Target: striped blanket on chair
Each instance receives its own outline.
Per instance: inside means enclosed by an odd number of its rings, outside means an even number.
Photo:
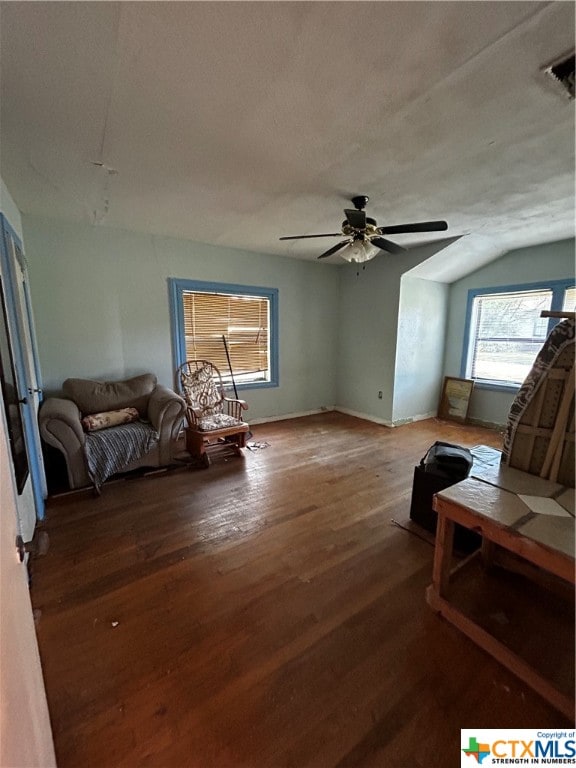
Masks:
[[[158,433],[148,424],[141,421],[107,428],[86,435],[85,446],[85,453],[89,477],[93,483],[95,488],[99,493],[103,483],[111,476],[123,470],[133,461],[140,459],[153,448],[158,439]]]

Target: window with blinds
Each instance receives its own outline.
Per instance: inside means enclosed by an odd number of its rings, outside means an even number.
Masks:
[[[471,305],[469,318],[470,322],[466,376],[479,381],[504,386],[519,386],[525,379],[553,324],[558,321],[540,317],[540,313],[544,310],[573,308],[576,298],[576,289],[563,283],[534,289],[503,292],[493,292],[474,296]]]
[[[235,380],[239,382],[270,381],[270,351],[269,347],[270,301],[267,297],[183,291],[182,297],[186,359],[206,359],[217,365],[224,379],[231,379],[224,338],[227,344]]]
[[[569,287],[565,292],[563,304],[562,309],[564,311],[576,311],[576,287]]]
[[[187,360],[208,360],[218,367],[225,382],[241,388],[262,388],[278,386],[279,353],[278,332],[278,289],[273,288],[170,278],[168,282],[171,314],[172,341],[174,356],[175,370]],[[230,357],[231,371],[226,349]]]

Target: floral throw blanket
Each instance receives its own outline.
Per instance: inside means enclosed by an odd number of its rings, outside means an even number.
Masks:
[[[92,481],[96,490],[100,491],[102,484],[111,476],[121,471],[130,463],[141,458],[152,449],[158,440],[158,433],[148,424],[141,421],[100,430],[86,435],[85,446],[85,453],[89,477]]]

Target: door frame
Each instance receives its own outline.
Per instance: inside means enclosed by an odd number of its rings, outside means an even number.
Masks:
[[[41,400],[42,387],[31,307],[29,301],[26,263],[24,259],[22,240],[11,226],[4,214],[0,211],[0,222],[2,234],[0,242],[0,262],[3,278],[4,296],[8,318],[8,329],[11,343],[19,397],[23,424],[36,516],[38,520],[44,520],[46,489],[46,482],[41,455],[41,446],[35,402]],[[26,330],[22,325],[27,323],[34,371],[30,371],[27,359]],[[24,307],[19,298],[18,284],[19,278],[16,271],[19,267],[22,271],[23,283]],[[17,253],[12,251],[12,245],[17,247],[22,255],[22,262],[17,257]]]

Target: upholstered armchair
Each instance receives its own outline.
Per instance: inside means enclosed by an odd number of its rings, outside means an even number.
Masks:
[[[175,441],[180,431],[186,410],[185,400],[171,390],[158,384],[155,375],[145,374],[125,381],[103,382],[80,379],[67,379],[63,385],[63,397],[46,398],[39,415],[40,433],[45,442],[61,451],[65,458],[70,489],[93,485],[98,489],[107,476],[117,471],[127,472],[142,467],[160,467],[172,464]],[[119,451],[121,458],[112,463],[108,455]]]

